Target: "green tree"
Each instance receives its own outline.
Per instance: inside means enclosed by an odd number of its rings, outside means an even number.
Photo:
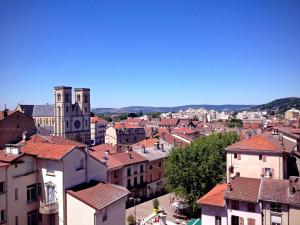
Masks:
[[[238,127],[239,128],[243,126],[243,124],[242,120],[234,118],[233,118],[229,121],[228,126],[229,127],[233,128],[234,127]]]
[[[196,215],[198,213],[199,207],[196,203],[197,199],[205,194],[217,184],[225,180],[226,166],[226,158],[225,147],[233,143],[238,139],[238,135],[233,132],[222,134],[214,134],[200,138],[191,143],[191,145],[185,148],[175,148],[170,154],[166,162],[166,186],[168,191],[173,192],[177,195],[185,199],[188,205],[189,211],[192,215]]]

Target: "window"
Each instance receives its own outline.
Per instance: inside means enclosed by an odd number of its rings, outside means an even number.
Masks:
[[[161,178],[161,172],[159,172],[159,178]]]
[[[66,122],[66,126],[68,129],[69,125],[68,121],[66,121]]]
[[[239,217],[237,216],[231,216],[231,224],[234,225],[240,225]]]
[[[271,215],[271,225],[280,225],[282,224],[281,220],[282,222],[281,216],[275,215]]]
[[[37,184],[35,184],[27,186],[27,203],[30,203],[37,200]]]
[[[262,155],[260,153],[259,158],[259,160],[262,160]]]
[[[140,172],[143,173],[144,171],[144,166],[142,165],[140,165]]]
[[[237,159],[237,153],[234,153],[234,159]]]
[[[247,203],[247,208],[248,212],[255,212],[255,204],[253,203]]]
[[[36,210],[28,213],[27,214],[27,224],[30,225],[37,225],[38,223],[37,219],[38,219],[37,215],[37,211]]]
[[[77,97],[77,101],[80,102],[81,98],[81,97],[78,93]]]
[[[240,172],[236,172],[236,176],[239,177],[240,176]]]
[[[219,216],[215,216],[215,225],[221,225],[221,217]]]
[[[47,164],[47,172],[46,170],[47,174],[54,174],[55,172],[54,167],[55,163],[51,161],[48,161]]]
[[[273,212],[282,212],[281,204],[277,203],[271,203],[270,206],[270,210]]]
[[[140,183],[143,184],[144,183],[143,176],[140,176]]]
[[[237,156],[238,160],[241,160],[241,154],[238,154]]]
[[[57,94],[57,101],[61,101],[61,94]]]
[[[161,167],[161,162],[159,162],[158,167]]]
[[[114,171],[114,177],[117,178],[119,177],[119,171]]]
[[[127,176],[131,176],[131,169],[129,167],[127,170]]]
[[[86,106],[85,109],[86,114],[88,111]]]
[[[152,170],[152,165],[150,163],[149,168],[149,170]]]
[[[18,189],[15,189],[15,200],[18,200]]]
[[[86,94],[84,97],[84,102],[87,103],[88,103],[88,96]]]
[[[129,178],[127,181],[127,188],[131,188],[131,180]]]
[[[5,193],[5,182],[3,181],[4,182],[0,182],[0,194]]]
[[[137,186],[137,177],[134,177],[134,186]]]
[[[49,225],[55,225],[55,214],[49,214]]]
[[[69,102],[69,94],[65,94],[65,102]]]
[[[107,220],[107,208],[105,208],[103,209],[103,213],[102,220],[103,222]]]
[[[16,216],[15,219],[15,225],[16,225],[20,224],[18,222],[18,216]]]
[[[69,109],[68,105],[67,107],[66,105],[66,113],[68,113]]]
[[[263,156],[263,162],[266,162],[266,156]]]
[[[266,177],[272,177],[274,172],[273,169],[269,168],[263,168],[262,171],[262,175]]]
[[[0,223],[3,223],[5,220],[5,210],[1,210],[0,213]]]
[[[237,201],[231,201],[231,208],[235,210],[239,210],[239,202]]]

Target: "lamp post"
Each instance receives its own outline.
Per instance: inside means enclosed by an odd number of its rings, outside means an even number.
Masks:
[[[135,225],[136,225],[136,202],[139,202],[141,200],[138,198],[130,197],[129,200],[132,201],[133,199],[134,203],[134,211]]]

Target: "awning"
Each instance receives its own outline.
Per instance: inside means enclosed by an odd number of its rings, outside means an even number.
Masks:
[[[201,225],[201,221],[198,217],[198,219],[191,219],[188,223],[187,225]]]

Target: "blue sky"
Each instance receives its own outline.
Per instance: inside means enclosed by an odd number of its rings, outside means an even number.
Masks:
[[[27,104],[53,103],[53,87],[59,85],[91,88],[92,107],[119,107],[132,105],[171,106],[189,104],[258,104],[267,102],[279,97],[300,96],[300,4],[299,0],[215,1],[152,0],[120,1],[109,0],[101,1],[45,1],[29,1],[9,0],[0,2],[0,109],[6,104],[11,108],[20,102]]]

